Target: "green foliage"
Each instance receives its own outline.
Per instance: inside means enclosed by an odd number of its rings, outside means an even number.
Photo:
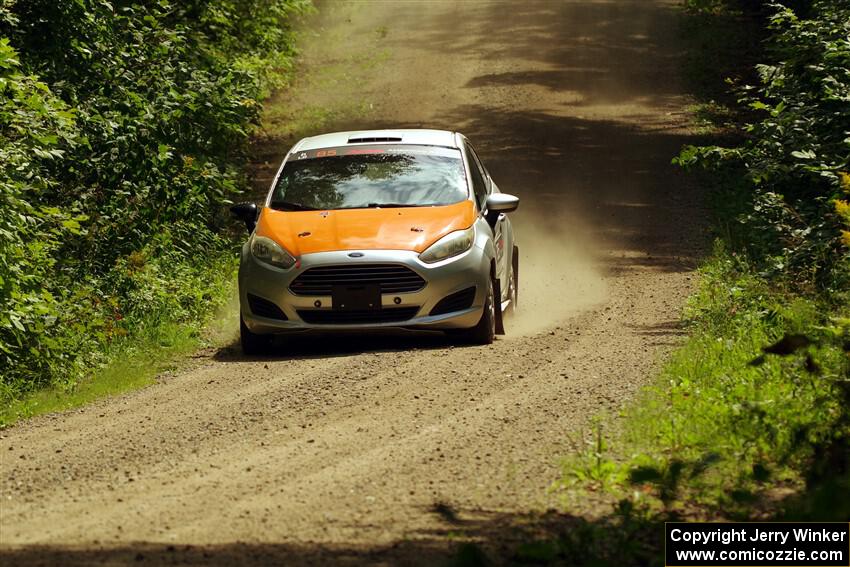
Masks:
[[[718,14],[730,10],[735,4],[729,0],[684,0],[683,3],[686,9],[693,12],[701,13]]]
[[[845,410],[850,399],[848,350],[850,287],[850,205],[846,204],[850,189],[850,33],[850,2],[797,2],[785,5],[771,4],[767,26],[771,34],[766,49],[772,64],[756,66],[761,84],[737,91],[754,119],[741,127],[740,143],[733,146],[685,147],[676,161],[687,167],[705,167],[720,234],[737,254],[729,254],[721,247],[703,270],[705,281],[688,314],[695,333],[665,369],[666,387],[648,396],[649,403],[631,418],[636,429],[653,442],[640,466],[660,472],[674,462],[699,472],[685,484],[687,490],[731,512],[752,515],[753,502],[779,486],[802,483],[804,495],[840,485],[847,494],[850,475],[850,421]],[[820,514],[837,518],[850,511],[850,501],[833,498],[820,504]],[[659,478],[648,481],[660,491]]]
[[[67,353],[68,343],[78,343],[80,339],[69,336],[67,341],[59,341],[51,330],[62,325],[71,332],[86,333],[87,324],[76,321],[76,313],[60,308],[63,302],[61,291],[44,285],[55,271],[58,251],[64,239],[79,231],[79,223],[86,218],[71,209],[63,211],[40,201],[39,195],[52,189],[51,166],[65,161],[65,152],[79,143],[75,125],[75,114],[42,83],[33,76],[22,72],[17,54],[6,39],[0,39],[0,198],[0,358],[5,376],[13,367],[19,379],[36,384],[53,374],[73,356]]]
[[[832,303],[789,296],[753,274],[746,263],[720,249],[704,268],[700,293],[690,303],[688,316],[692,324],[692,337],[667,365],[663,375],[663,387],[646,395],[645,403],[635,408],[631,416],[631,443],[642,448],[640,470],[664,470],[678,462],[688,476],[688,489],[722,506],[728,514],[749,495],[760,494],[798,479],[811,480],[832,449],[845,450],[850,436],[850,421],[845,410],[850,399],[847,378],[850,374],[850,359],[846,351],[850,330],[850,299],[846,292]],[[832,473],[850,475],[850,455],[845,454],[843,463],[831,461]],[[793,348],[783,349],[790,337],[807,337]],[[654,483],[661,477],[637,479]]]
[[[742,258],[729,254],[720,245],[712,260],[703,267],[700,292],[690,301],[687,312],[692,336],[666,365],[657,388],[647,391],[626,415],[626,432],[619,441],[635,456],[618,465],[620,473],[606,472],[608,478],[621,478],[619,493],[637,488],[636,494],[652,493],[669,513],[687,502],[700,504],[726,516],[753,517],[753,504],[780,487],[816,487],[825,482],[840,482],[850,495],[850,422],[846,408],[850,400],[850,355],[850,293],[828,300],[804,299],[772,286],[752,271]],[[837,518],[850,511],[850,499],[832,499],[830,508],[820,508],[821,515]],[[569,466],[565,479],[575,476],[576,465]]]
[[[255,75],[260,81],[260,99],[270,95],[270,88],[282,86],[287,76],[280,71],[291,69],[293,36],[288,27],[282,24],[299,14],[309,11],[312,6],[309,0],[185,0],[180,2],[172,2],[172,12],[170,21],[188,26],[194,44],[202,46],[213,59],[231,61],[234,69]]]
[[[183,263],[177,267],[191,270],[191,274],[179,274],[180,279],[159,277],[172,287],[180,282],[188,290],[205,290],[213,300],[188,304],[179,301],[187,292],[174,293],[171,297],[156,298],[157,308],[132,321],[128,340],[116,340],[127,327],[112,327],[113,339],[99,345],[97,363],[86,371],[86,379],[79,382],[65,381],[20,397],[0,408],[0,428],[15,421],[35,415],[64,410],[84,405],[100,398],[151,384],[163,372],[172,368],[186,356],[199,348],[232,336],[238,326],[237,314],[235,310],[224,307],[217,309],[208,317],[206,311],[193,320],[183,310],[187,307],[202,311],[228,297],[235,301],[234,276],[236,267],[233,256],[226,255],[218,259],[209,259],[210,264],[192,268]],[[135,289],[154,296],[164,296],[165,288],[145,282],[144,286],[137,284]],[[201,326],[192,322],[203,322]]]
[[[773,32],[769,50],[774,63],[757,66],[761,85],[741,89],[741,102],[759,114],[759,119],[744,127],[744,142],[732,147],[710,146],[685,148],[676,161],[685,167],[702,166],[739,182],[726,186],[730,192],[746,196],[738,215],[744,231],[736,245],[745,248],[758,268],[769,274],[780,275],[798,284],[798,289],[837,290],[849,284],[850,249],[842,243],[842,221],[835,209],[835,202],[841,195],[841,173],[850,169],[850,133],[847,120],[850,110],[850,5],[846,2],[815,2],[808,19],[801,18],[791,9],[775,4],[769,26]]]
[[[774,0],[683,0],[683,4],[686,10],[692,13],[715,15],[735,15],[750,14],[761,15],[774,4]],[[802,14],[807,14],[812,6],[814,0],[786,0],[781,4]]]
[[[209,273],[232,255],[233,242],[223,233],[225,204],[245,186],[242,167],[248,135],[259,119],[260,100],[284,75],[292,55],[292,38],[285,19],[307,7],[307,0],[213,0],[136,2],[95,0],[4,2],[0,2],[0,168],[0,394],[6,401],[47,383],[73,385],[85,369],[110,342],[134,333],[138,327],[155,321],[198,322],[210,311],[216,287]]]
[[[593,439],[586,442],[586,446],[575,455],[565,460],[563,464],[565,473],[565,481],[569,484],[577,484],[586,488],[606,490],[612,489],[622,482],[624,478],[624,472],[622,466],[617,462],[609,458],[609,445],[603,434],[601,425],[598,421],[595,425],[595,434]]]

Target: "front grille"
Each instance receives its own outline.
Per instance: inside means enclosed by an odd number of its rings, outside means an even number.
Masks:
[[[297,310],[298,315],[305,323],[317,325],[386,323],[407,321],[415,316],[419,309],[418,305],[413,307],[402,307],[360,311],[334,310]]]
[[[430,315],[439,315],[467,309],[472,305],[477,287],[473,286],[463,290],[450,294],[439,301],[435,307],[431,310]]]
[[[392,294],[418,291],[425,286],[425,280],[414,271],[402,265],[388,264],[354,264],[350,265],[313,267],[298,275],[290,285],[290,289],[295,295],[310,296],[330,296],[334,285],[354,286],[368,284],[380,284],[381,294]]]
[[[280,308],[275,304],[268,300],[249,293],[247,296],[250,310],[255,315],[272,319],[283,320],[287,320],[286,316]]]

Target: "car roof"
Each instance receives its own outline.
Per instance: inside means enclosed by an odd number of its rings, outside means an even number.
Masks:
[[[442,130],[426,129],[383,129],[379,130],[365,130],[330,133],[301,139],[290,152],[310,150],[333,147],[339,147],[361,143],[365,144],[388,143],[396,145],[430,145],[457,148],[458,144],[454,132]]]

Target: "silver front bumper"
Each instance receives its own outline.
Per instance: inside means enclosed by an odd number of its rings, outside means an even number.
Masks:
[[[461,255],[433,264],[421,263],[416,252],[392,250],[363,250],[363,257],[353,258],[349,256],[350,251],[339,251],[308,254],[300,257],[300,265],[284,270],[257,261],[251,254],[246,245],[243,249],[239,275],[241,315],[248,329],[259,334],[294,332],[310,330],[346,330],[392,328],[405,328],[438,330],[468,328],[477,324],[483,312],[490,271],[490,260],[484,249],[476,245]],[[297,295],[290,290],[290,284],[302,273],[311,268],[321,266],[350,265],[355,263],[368,264],[396,264],[406,266],[421,276],[427,282],[421,290],[413,292],[382,294],[382,307],[388,309],[418,306],[415,316],[405,321],[376,323],[317,324],[304,322],[298,314],[298,310],[318,310],[331,311],[331,296]],[[471,286],[477,287],[471,308],[461,311],[431,316],[430,312],[442,298]],[[273,303],[279,307],[287,317],[286,321],[259,316],[251,312],[247,297],[249,293]],[[316,308],[315,301],[321,302],[321,307]]]

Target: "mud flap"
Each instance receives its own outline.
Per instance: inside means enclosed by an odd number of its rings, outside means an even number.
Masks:
[[[512,263],[515,289],[514,292],[514,298],[516,301],[513,307],[514,311],[518,306],[519,275],[519,248],[514,245],[513,250]]]
[[[504,335],[505,331],[503,321],[503,315],[501,305],[501,293],[500,280],[497,278],[493,280],[494,294],[495,329],[496,335]]]

